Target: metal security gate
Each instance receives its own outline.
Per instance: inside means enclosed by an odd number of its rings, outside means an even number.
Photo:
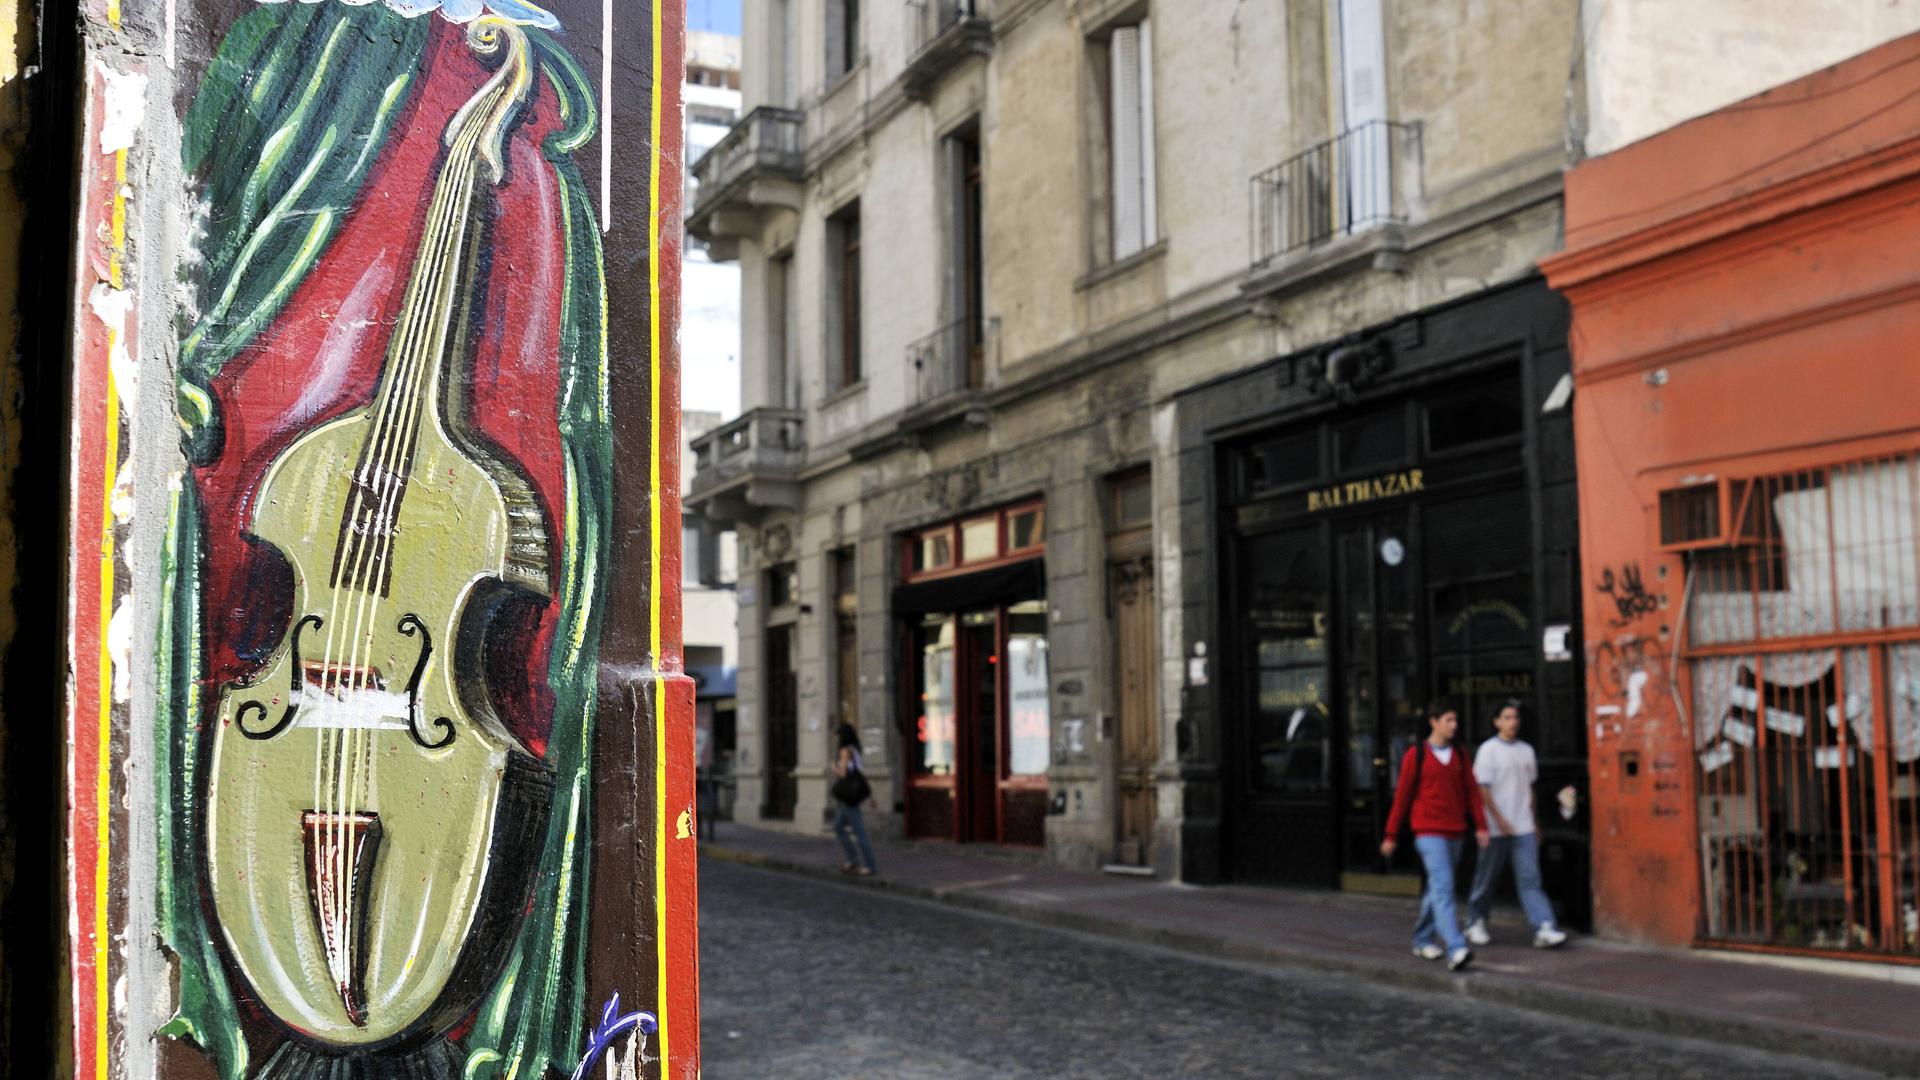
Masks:
[[[1686,641],[1697,766],[1698,824],[1704,891],[1700,932],[1705,940],[1785,949],[1920,956],[1920,618],[1920,456],[1907,453],[1746,480],[1723,480],[1662,494],[1662,542],[1688,551]]]

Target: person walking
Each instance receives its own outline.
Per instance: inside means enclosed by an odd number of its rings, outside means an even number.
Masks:
[[[1458,726],[1457,707],[1443,699],[1430,704],[1426,712],[1428,738],[1408,749],[1402,760],[1393,803],[1380,852],[1391,859],[1403,826],[1412,828],[1415,847],[1426,872],[1426,886],[1413,937],[1413,955],[1430,961],[1445,957],[1449,971],[1460,971],[1472,961],[1472,952],[1459,927],[1455,896],[1455,871],[1465,837],[1470,831],[1483,849],[1489,843],[1479,791],[1463,752],[1453,745]]]
[[[837,806],[832,828],[841,845],[845,856],[841,871],[871,877],[876,871],[876,861],[864,824],[861,805],[870,799],[872,790],[865,776],[861,746],[857,731],[851,724],[842,722],[836,730],[837,751],[833,769],[836,779],[830,790]]]
[[[1496,735],[1485,742],[1474,757],[1473,772],[1487,808],[1491,838],[1479,861],[1470,893],[1468,939],[1472,945],[1488,945],[1492,940],[1487,926],[1494,890],[1502,871],[1511,859],[1517,893],[1534,932],[1533,943],[1538,948],[1554,948],[1564,943],[1568,936],[1556,927],[1551,903],[1541,886],[1534,791],[1539,769],[1534,749],[1519,737],[1522,719],[1519,701],[1505,702],[1494,720]]]

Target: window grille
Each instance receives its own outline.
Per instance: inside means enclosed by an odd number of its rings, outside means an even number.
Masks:
[[[1920,453],[1906,452],[1721,485],[1711,501],[1720,522],[1733,512],[1743,527],[1706,529],[1708,500],[1691,487],[1661,504],[1663,541],[1670,521],[1679,532],[1720,533],[1722,543],[1689,551],[1685,622],[1703,895],[1700,934],[1706,941],[1851,954],[1920,954]]]

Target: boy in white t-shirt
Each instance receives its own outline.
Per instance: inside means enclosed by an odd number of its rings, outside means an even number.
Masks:
[[[1490,842],[1481,852],[1469,900],[1468,940],[1475,945],[1487,945],[1491,940],[1487,927],[1495,884],[1510,857],[1513,865],[1517,892],[1535,933],[1534,946],[1544,948],[1558,947],[1567,936],[1555,926],[1552,905],[1541,886],[1533,788],[1539,772],[1534,748],[1518,738],[1521,720],[1519,702],[1505,702],[1494,721],[1497,735],[1480,746],[1472,768],[1487,810]]]

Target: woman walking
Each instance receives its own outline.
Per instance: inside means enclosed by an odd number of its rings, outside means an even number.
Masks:
[[[864,765],[858,733],[851,724],[842,722],[837,729],[837,753],[833,769],[836,779],[830,791],[837,805],[833,828],[846,856],[841,871],[870,877],[876,870],[875,858],[865,828],[861,807],[871,796],[871,788],[864,774]]]

